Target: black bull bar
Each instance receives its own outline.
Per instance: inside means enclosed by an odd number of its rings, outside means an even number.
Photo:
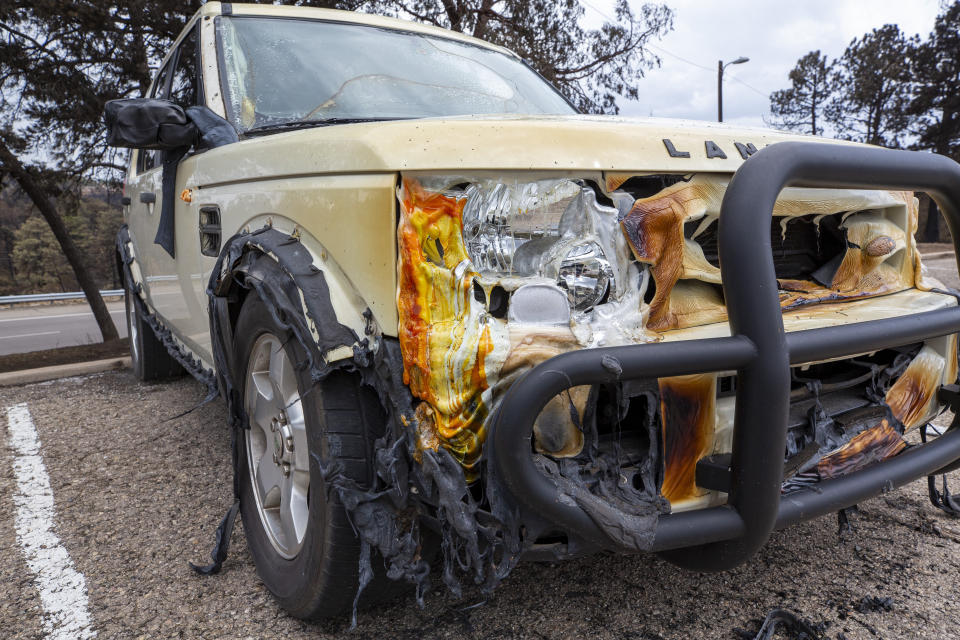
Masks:
[[[928,192],[942,209],[958,255],[960,248],[960,165],[946,157],[925,153],[807,142],[781,142],[763,149],[746,161],[733,177],[723,199],[719,221],[719,260],[731,334],[727,337],[580,350],[555,356],[527,372],[507,391],[490,427],[491,460],[507,491],[526,509],[585,541],[607,549],[622,550],[577,504],[559,499],[557,487],[533,463],[531,443],[533,424],[546,402],[569,387],[637,379],[734,370],[738,371],[728,504],[659,516],[652,549],[676,564],[699,571],[725,570],[746,561],[764,544],[774,530],[841,509],[941,469],[960,458],[960,430],[952,430],[928,444],[909,449],[900,455],[846,476],[820,482],[815,489],[781,497],[790,386],[790,365],[870,352],[960,332],[960,306],[894,318],[785,333],[769,234],[770,219],[778,195],[785,186],[917,190]]]

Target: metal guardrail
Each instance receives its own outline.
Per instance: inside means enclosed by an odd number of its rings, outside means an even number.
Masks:
[[[60,293],[28,294],[22,295],[0,296],[0,305],[13,304],[18,304],[34,302],[48,302],[79,299],[85,299],[85,294],[82,292],[62,292]],[[101,296],[120,296],[125,292],[121,289],[116,290],[100,290]]]

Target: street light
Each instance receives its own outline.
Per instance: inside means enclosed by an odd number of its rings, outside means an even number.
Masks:
[[[723,72],[726,67],[733,64],[740,64],[748,62],[749,58],[742,56],[726,64],[724,64],[722,60],[718,60],[718,122],[723,122],[723,110],[722,87]]]

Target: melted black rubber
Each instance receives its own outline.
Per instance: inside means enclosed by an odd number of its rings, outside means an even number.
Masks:
[[[125,280],[125,311],[128,333],[131,342],[130,349],[132,368],[138,379],[142,381],[158,381],[178,377],[185,374],[185,369],[169,354],[165,345],[159,340],[151,327],[143,319],[140,308],[132,299],[138,297],[131,289],[131,283]],[[137,324],[137,334],[138,350],[134,349],[131,327],[132,322]]]
[[[268,539],[257,511],[247,464],[246,437],[239,437],[238,470],[240,486],[240,510],[249,547],[260,577],[286,611],[297,618],[314,619],[341,615],[352,609],[360,580],[361,543],[337,493],[329,490],[320,467],[311,455],[310,513],[303,547],[297,556],[289,560],[278,555]],[[311,452],[323,458],[339,460],[343,474],[361,486],[369,486],[373,478],[373,443],[384,431],[384,417],[375,394],[361,386],[359,376],[342,371],[332,373],[319,382],[313,382],[307,367],[305,349],[288,330],[279,325],[258,295],[251,293],[244,302],[237,324],[235,348],[237,368],[234,374],[243,398],[247,362],[256,339],[267,331],[281,339],[296,370]],[[405,585],[380,579],[365,592],[364,605],[380,600]]]

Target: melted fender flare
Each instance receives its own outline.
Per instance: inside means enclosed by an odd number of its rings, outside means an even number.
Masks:
[[[208,285],[209,317],[213,356],[222,393],[227,405],[231,437],[234,500],[217,529],[209,565],[189,564],[198,574],[209,575],[218,573],[226,560],[239,503],[240,488],[239,465],[239,432],[249,426],[233,371],[233,322],[230,311],[230,302],[236,302],[240,289],[255,290],[280,326],[289,328],[304,347],[312,380],[316,384],[334,368],[321,355],[338,346],[354,347],[354,360],[368,362],[369,338],[361,339],[349,328],[339,323],[330,301],[329,291],[323,272],[314,265],[310,252],[295,238],[268,227],[250,233],[240,233],[227,240],[212,271]]]
[[[241,290],[256,290],[280,326],[288,327],[307,350],[312,381],[316,382],[324,378],[336,365],[325,361],[324,354],[338,347],[353,348],[353,359],[362,366],[369,364],[371,353],[377,350],[376,331],[369,309],[365,314],[367,321],[367,335],[361,339],[352,329],[340,323],[332,304],[324,272],[316,266],[310,253],[296,238],[267,226],[252,232],[237,234],[226,241],[211,274],[207,289],[213,357],[228,406],[230,426],[243,428],[247,421],[233,378],[233,321],[229,304],[235,303]],[[268,259],[268,263],[260,262],[261,257]]]
[[[492,484],[485,488],[494,513],[483,511],[469,490],[461,467],[445,449],[418,451],[414,423],[413,398],[402,377],[403,363],[398,340],[381,336],[369,308],[363,314],[366,324],[363,338],[340,321],[331,301],[325,272],[314,264],[312,255],[298,239],[269,226],[228,239],[211,274],[208,289],[211,333],[214,359],[227,405],[232,440],[235,503],[222,521],[211,557],[213,564],[195,569],[204,574],[217,573],[226,557],[233,521],[230,517],[239,494],[238,436],[248,423],[232,365],[232,314],[244,290],[256,290],[279,325],[289,329],[306,350],[311,378],[316,384],[336,369],[359,373],[362,384],[374,389],[387,415],[386,434],[374,443],[374,485],[362,488],[343,474],[338,462],[313,455],[329,491],[337,492],[361,543],[357,600],[372,577],[371,552],[375,549],[384,559],[387,577],[416,585],[418,602],[429,585],[430,563],[424,549],[421,522],[434,522],[442,538],[443,580],[452,592],[459,593],[461,575],[491,591],[516,563],[521,553],[517,515],[506,506]],[[327,361],[325,355],[347,346],[352,350],[352,357]]]

